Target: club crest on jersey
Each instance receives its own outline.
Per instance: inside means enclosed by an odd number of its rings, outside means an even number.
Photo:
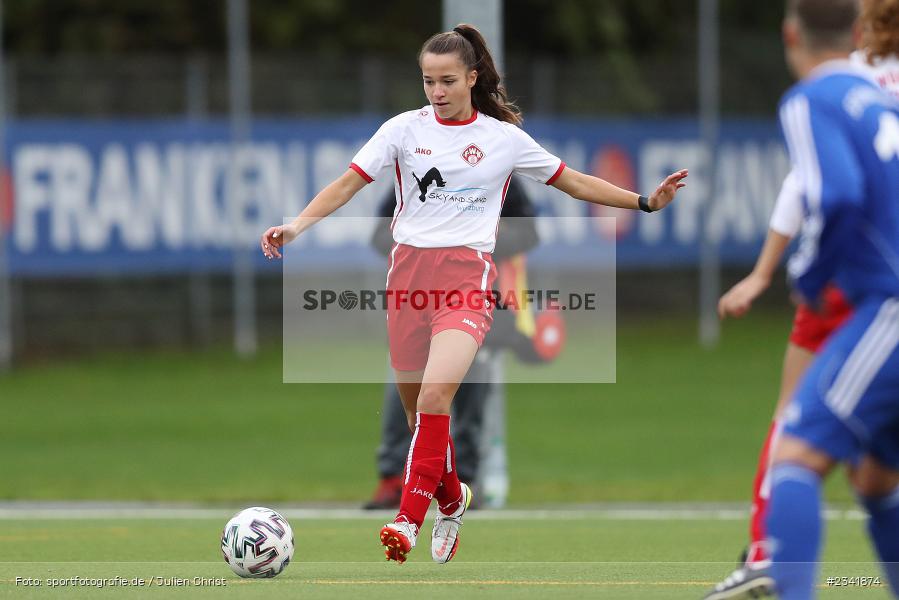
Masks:
[[[462,151],[461,156],[464,161],[471,166],[475,166],[484,158],[485,154],[479,147],[473,143],[470,144]]]

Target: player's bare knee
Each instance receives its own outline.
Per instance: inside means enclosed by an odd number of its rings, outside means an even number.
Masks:
[[[785,435],[778,443],[773,462],[777,464],[790,463],[801,465],[823,476],[827,475],[836,463],[833,459],[810,446],[803,440],[791,436]]]
[[[452,400],[452,394],[442,388],[442,386],[433,386],[423,385],[418,398],[418,411],[423,413],[436,414],[449,414]]]
[[[899,473],[880,464],[867,456],[856,466],[849,469],[848,476],[851,485],[858,495],[864,498],[877,498],[886,496],[893,492],[899,485]]]
[[[858,495],[863,498],[875,498],[886,494],[881,490],[882,484],[868,474],[856,469],[851,471],[849,475],[849,480],[853,488]]]

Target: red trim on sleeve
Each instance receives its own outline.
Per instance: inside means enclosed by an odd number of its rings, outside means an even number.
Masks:
[[[503,207],[505,202],[507,193],[512,175],[512,173],[510,173],[505,182],[502,192],[501,208]]]
[[[514,173],[510,173],[505,182],[502,192],[501,207],[501,211],[504,206],[505,201],[511,178]],[[494,233],[494,241],[495,243],[497,238],[498,232],[499,224],[501,217],[501,212],[500,215],[497,219],[497,222]]]
[[[371,177],[360,167],[354,163],[350,163],[349,168],[353,170],[359,174],[368,184],[374,181],[372,177]]]
[[[555,182],[558,177],[559,177],[566,166],[566,164],[563,160],[560,165],[554,174],[547,180],[546,185],[550,185]]]
[[[396,214],[393,218],[390,225],[390,230],[392,231],[394,227],[396,220],[403,210],[404,206],[403,192],[402,185],[402,178],[400,168],[397,160],[395,160],[395,165],[396,175],[400,196],[400,205],[399,209]]]
[[[438,123],[442,125],[453,126],[457,126],[466,125],[471,123],[475,121],[478,115],[478,111],[474,108],[471,117],[463,121],[445,120],[441,118],[437,114],[435,109],[434,111],[434,115]]]

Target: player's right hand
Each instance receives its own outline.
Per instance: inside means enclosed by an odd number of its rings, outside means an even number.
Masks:
[[[720,298],[718,305],[718,313],[720,318],[723,319],[728,316],[740,318],[749,311],[754,300],[766,290],[770,282],[762,277],[754,274],[750,274],[734,286]]]
[[[282,256],[279,249],[294,239],[296,235],[293,230],[289,225],[281,225],[268,228],[262,235],[260,244],[264,255],[269,259],[276,258],[280,259]]]
[[[687,169],[682,169],[669,175],[647,199],[649,206],[652,211],[660,210],[664,208],[673,201],[677,191],[686,185],[683,181],[689,174]]]

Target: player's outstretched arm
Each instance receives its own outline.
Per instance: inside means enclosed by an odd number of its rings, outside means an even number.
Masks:
[[[762,250],[751,273],[746,277],[736,284],[721,297],[718,304],[719,317],[723,319],[728,316],[741,317],[749,311],[753,302],[757,298],[767,289],[789,243],[791,238],[769,228]]]
[[[618,187],[602,179],[585,174],[566,166],[562,172],[552,185],[571,196],[581,200],[613,207],[632,209],[641,209],[638,202],[639,194]],[[648,208],[652,211],[657,211],[665,207],[673,200],[678,189],[687,185],[681,181],[688,176],[688,171],[683,169],[669,175],[648,198]]]
[[[280,249],[318,221],[331,214],[345,204],[360,190],[369,183],[353,169],[348,169],[344,174],[324,188],[301,212],[290,224],[271,227],[263,233],[260,242],[262,251],[267,258],[282,258]]]

